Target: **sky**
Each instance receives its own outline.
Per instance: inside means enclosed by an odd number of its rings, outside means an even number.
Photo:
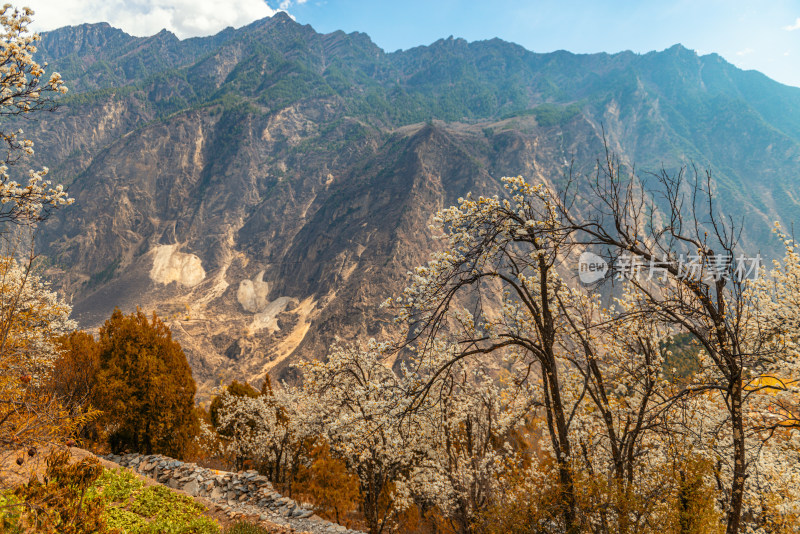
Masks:
[[[461,37],[470,41],[500,37],[536,52],[548,52],[562,49],[577,53],[662,50],[679,43],[702,54],[717,53],[740,68],[757,70],[782,83],[800,87],[800,0],[741,1],[737,0],[686,0],[638,1],[606,0],[494,0],[490,2],[457,0],[255,0],[28,0],[24,3],[35,10],[33,29],[42,31],[89,22],[107,22],[135,36],[152,35],[165,28],[181,38],[214,34],[228,26],[239,27],[282,10],[288,12],[297,22],[310,25],[318,32],[326,33],[338,30],[365,32],[379,46],[388,52],[428,44],[447,36]]]

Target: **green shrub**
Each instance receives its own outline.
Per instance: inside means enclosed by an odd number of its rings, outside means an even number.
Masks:
[[[227,529],[224,534],[269,534],[270,531],[260,526],[245,522],[239,522]]]
[[[127,500],[143,488],[144,484],[139,478],[130,471],[120,468],[116,468],[110,470],[106,469],[103,474],[97,481],[93,487],[91,495],[95,493],[101,494],[104,499],[109,503],[119,503]]]
[[[112,529],[117,529],[124,533],[134,533],[147,532],[148,521],[139,515],[121,507],[112,507],[107,510],[105,517],[107,526]]]
[[[92,489],[94,495],[98,495],[108,504],[104,517],[108,528],[115,529],[121,534],[219,534],[219,528],[215,521],[202,515],[206,508],[187,496],[180,494],[160,485],[145,487],[143,482],[134,474],[124,469],[105,470]]]
[[[177,513],[181,515],[191,514],[195,515],[200,514],[205,511],[204,507],[189,497],[172,491],[164,486],[152,486],[145,489],[138,494],[130,508],[134,512],[145,517],[155,517],[167,513],[173,514]]]
[[[10,492],[0,493],[0,532],[12,534],[22,533],[22,528],[20,524],[21,506],[22,504],[16,496]]]
[[[169,516],[161,517],[157,519],[149,525],[147,529],[141,532],[141,534],[219,534],[219,528],[215,521],[204,516],[182,517],[173,517],[171,513]]]

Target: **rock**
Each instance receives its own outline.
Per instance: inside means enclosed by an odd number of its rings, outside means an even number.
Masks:
[[[197,495],[199,492],[199,483],[195,480],[191,480],[183,486],[182,489],[191,495]]]

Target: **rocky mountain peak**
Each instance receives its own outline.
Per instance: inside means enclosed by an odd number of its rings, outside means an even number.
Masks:
[[[69,294],[82,327],[97,327],[117,305],[127,311],[140,306],[166,317],[188,354],[202,389],[231,378],[257,380],[268,370],[288,377],[297,358],[323,357],[333,341],[391,334],[391,319],[377,304],[404,287],[408,270],[425,262],[438,243],[427,229],[432,214],[469,192],[503,195],[500,177],[520,174],[536,181],[559,181],[570,168],[589,173],[605,142],[641,168],[677,170],[688,163],[712,170],[725,211],[747,218],[743,244],[762,250],[770,240],[771,221],[798,219],[800,208],[793,193],[800,170],[800,91],[679,46],[649,54],[537,54],[498,39],[472,43],[456,38],[387,55],[364,34],[319,34],[281,14],[209,37],[179,40],[166,31],[149,38],[133,37],[102,24],[59,29],[43,35],[41,52],[71,87],[59,111],[29,126],[38,150],[33,164],[46,164],[77,200],[48,223],[39,242],[61,290]]]

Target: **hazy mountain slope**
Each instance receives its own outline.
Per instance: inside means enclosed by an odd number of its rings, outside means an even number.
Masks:
[[[35,163],[49,165],[58,179],[67,183],[77,202],[48,223],[39,242],[51,263],[50,274],[71,297],[83,326],[96,327],[117,305],[129,310],[138,305],[167,315],[205,389],[224,376],[254,379],[268,369],[283,373],[299,357],[322,356],[333,340],[385,334],[392,326],[377,304],[402,288],[406,271],[423,261],[436,245],[426,226],[431,214],[469,191],[501,195],[500,176],[522,174],[534,180],[561,180],[571,161],[583,172],[602,154],[604,134],[611,147],[646,169],[673,169],[690,162],[712,170],[726,214],[746,216],[745,246],[769,249],[771,220],[798,220],[797,178],[800,174],[800,89],[783,86],[755,72],[742,72],[714,55],[700,57],[680,46],[648,54],[537,54],[498,39],[473,43],[454,38],[387,55],[362,34],[319,34],[281,14],[216,36],[182,41],[167,33],[137,39],[103,24],[64,28],[43,35],[41,50],[53,70],[61,70],[73,89],[58,112],[24,125],[37,141]]]

